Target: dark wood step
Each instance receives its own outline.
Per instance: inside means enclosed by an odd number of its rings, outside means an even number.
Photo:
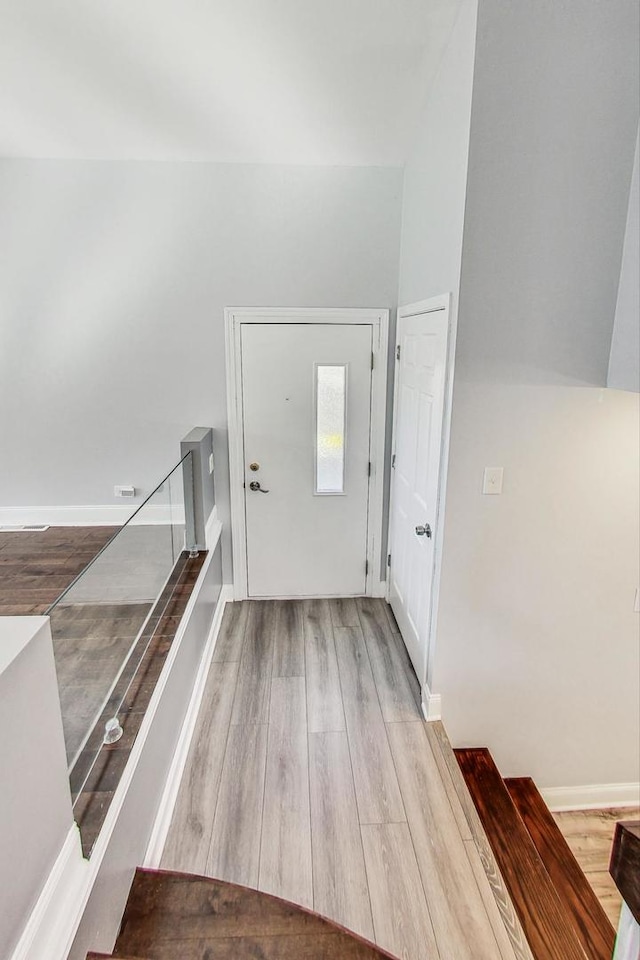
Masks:
[[[455,754],[518,915],[535,960],[585,960],[586,955],[573,929],[567,912],[560,900],[551,879],[515,806],[500,774],[488,750],[483,748],[455,750]]]
[[[616,884],[620,893],[625,901],[636,921],[640,924],[640,821],[622,821],[617,823],[615,833],[610,864],[610,873]]]
[[[615,939],[615,931],[595,894],[534,783],[530,778],[511,778],[504,781],[511,797],[531,837],[540,857],[569,916],[574,930],[588,957],[594,960],[611,960]]]
[[[253,960],[258,956],[263,960],[383,960],[391,955],[333,923],[304,908],[258,891],[219,880],[166,871],[139,870],[135,875],[113,956],[118,958],[137,957],[154,960]]]

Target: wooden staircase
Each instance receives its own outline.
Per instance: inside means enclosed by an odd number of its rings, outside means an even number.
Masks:
[[[392,960],[391,955],[333,923],[308,910],[278,898],[244,887],[218,880],[173,872],[137,869],[135,875],[113,954],[88,953],[87,960],[104,960],[108,956],[122,960],[270,960]]]
[[[532,780],[525,778],[503,780],[487,749],[456,749],[455,754],[521,922],[535,960],[611,960],[615,937],[612,926]]]

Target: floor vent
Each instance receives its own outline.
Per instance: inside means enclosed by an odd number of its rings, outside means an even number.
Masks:
[[[49,529],[49,525],[40,524],[28,525],[6,525],[0,524],[0,532],[42,532]]]

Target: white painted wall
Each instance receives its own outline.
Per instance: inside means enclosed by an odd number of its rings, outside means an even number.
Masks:
[[[0,711],[2,787],[0,795],[0,957],[10,957],[48,876],[73,828],[73,818],[51,636],[48,617],[0,617]]]
[[[638,781],[638,710],[640,673],[637,614],[632,611],[638,571],[638,404],[633,396],[596,388],[605,383],[636,135],[638,9],[633,0],[571,0],[525,4],[482,0],[479,10],[464,241],[443,571],[432,689],[442,695],[443,719],[455,746],[488,744],[504,775],[532,775],[542,787]],[[485,465],[505,467],[504,495],[482,497],[482,472]]]
[[[640,144],[637,138],[633,171],[630,193],[626,228],[614,323],[607,383],[611,388],[640,391],[640,187],[639,164]]]
[[[196,423],[215,427],[216,487],[220,515],[228,530],[228,483],[223,308],[227,306],[394,306],[396,297],[402,173],[400,169],[62,161],[0,161],[0,247],[3,251],[3,280],[0,286],[0,445],[5,457],[0,479],[0,507],[113,503],[113,484],[132,484],[145,494],[179,458],[179,439]]]

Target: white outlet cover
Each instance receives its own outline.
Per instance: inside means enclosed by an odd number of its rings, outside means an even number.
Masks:
[[[502,494],[503,486],[503,481],[504,467],[485,467],[484,471],[482,493],[485,495],[498,495]]]
[[[114,488],[114,497],[134,497],[136,492],[134,486],[130,485],[115,485]]]

